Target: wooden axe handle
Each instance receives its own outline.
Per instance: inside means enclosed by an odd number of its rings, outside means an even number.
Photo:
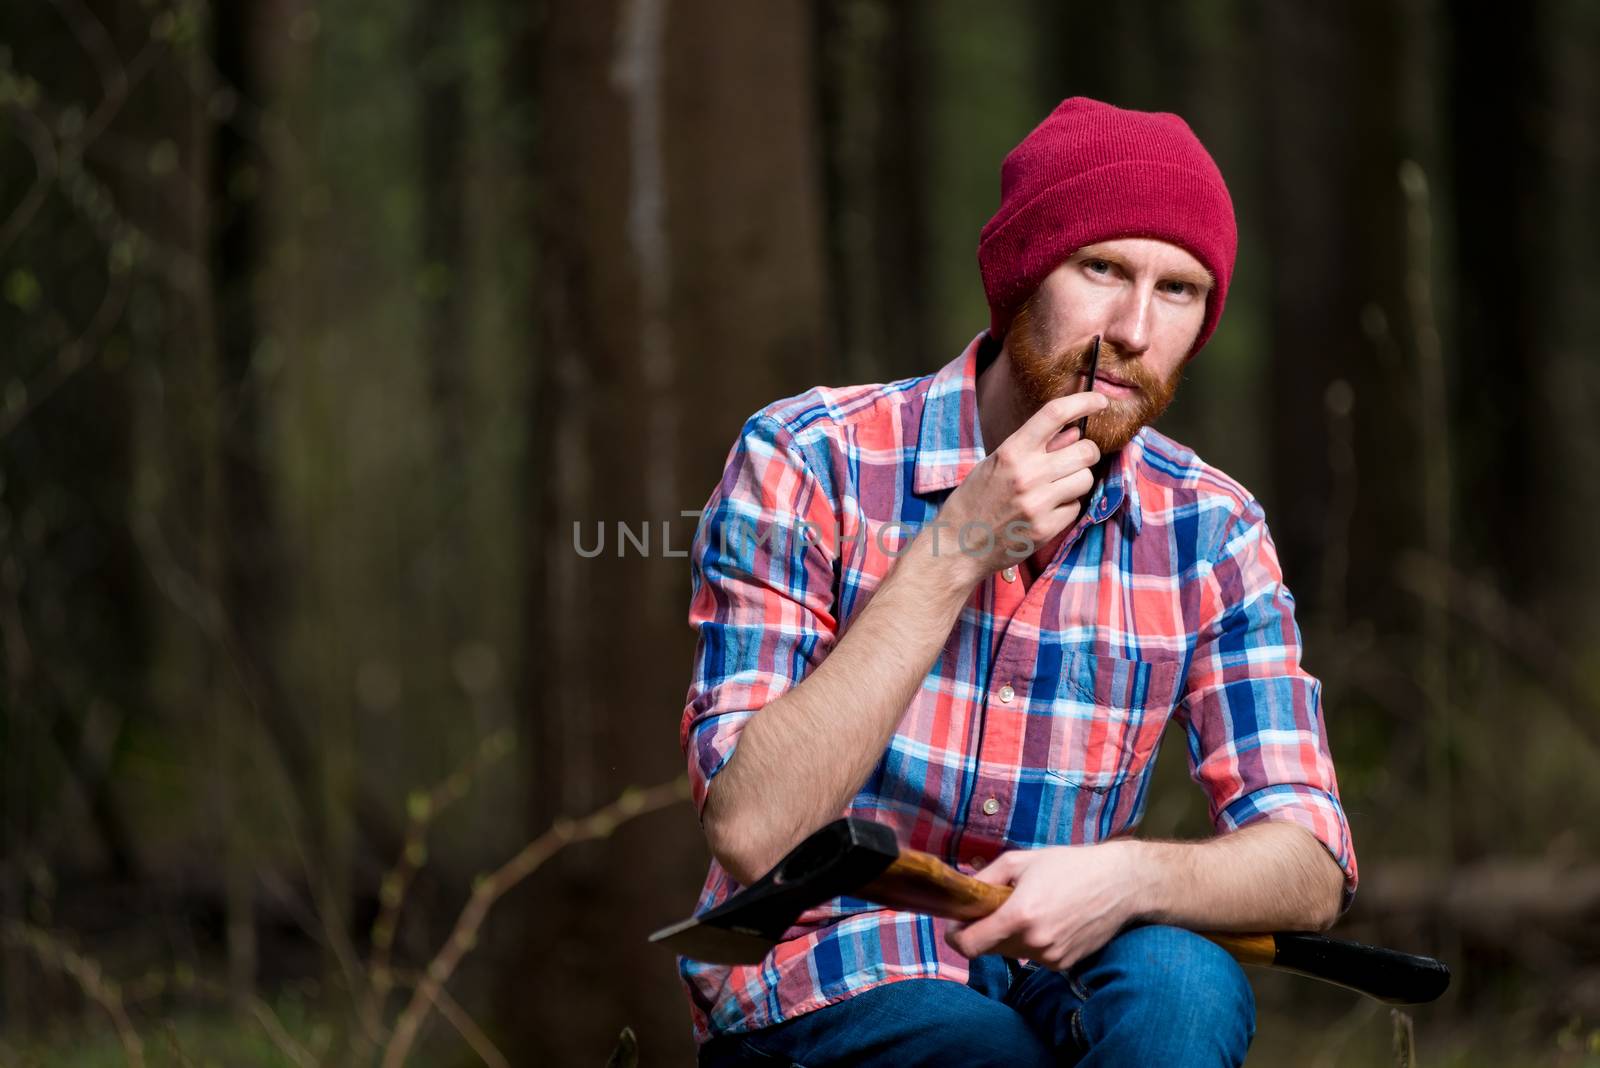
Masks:
[[[1242,964],[1288,970],[1340,985],[1393,1004],[1413,1004],[1435,1000],[1449,983],[1449,969],[1437,960],[1331,938],[1315,932],[1245,933],[1197,932],[1226,950]],[[896,860],[876,878],[859,889],[854,895],[886,907],[952,919],[977,920],[997,910],[1011,895],[1011,887],[989,884],[963,874],[934,856],[913,850],[902,850]]]
[[[998,909],[1011,895],[1012,887],[990,884],[963,874],[931,854],[904,849],[888,869],[858,892],[858,896],[890,908],[967,921],[981,919]],[[1263,966],[1273,965],[1276,951],[1273,934],[1200,933],[1221,946],[1242,963]]]
[[[883,873],[857,892],[857,896],[890,908],[954,919],[969,920],[979,919],[997,910],[1011,895],[1012,887],[989,884],[961,873],[933,855],[913,850],[902,849],[897,859]]]
[[[890,908],[967,921],[981,919],[998,909],[1011,895],[1012,887],[990,884],[963,874],[933,855],[903,848],[899,856],[888,869],[858,892],[858,896]],[[1207,938],[1220,945],[1242,963],[1267,966],[1274,962],[1275,940],[1271,934],[1202,933]]]

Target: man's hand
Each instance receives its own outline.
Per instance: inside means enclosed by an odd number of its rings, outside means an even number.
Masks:
[[[1093,487],[1092,467],[1101,457],[1092,440],[1079,440],[1076,428],[1063,429],[1065,425],[1103,410],[1109,402],[1103,394],[1087,391],[1050,400],[969,473],[951,495],[937,517],[948,541],[958,541],[963,551],[949,554],[976,564],[975,582],[1028,556],[1069,527],[1081,512],[1081,500]]]
[[[988,953],[1030,959],[1050,969],[1063,970],[1101,947],[1129,923],[1140,918],[1137,890],[1143,884],[1139,841],[1123,840],[1084,846],[1062,846],[1004,852],[975,876],[990,884],[1015,886],[1010,899],[991,915],[969,923],[951,922],[945,938],[951,947],[969,958]]]
[[[1011,896],[997,911],[979,921],[949,924],[945,941],[968,958],[991,952],[1032,960],[1058,971],[1094,952],[1130,923],[1163,923],[1199,931],[1323,930],[1338,918],[1344,875],[1326,848],[1304,826],[1284,821],[1263,821],[1207,840],[1182,842],[1124,838],[1098,844],[1007,851],[975,876],[981,881],[1015,887]]]

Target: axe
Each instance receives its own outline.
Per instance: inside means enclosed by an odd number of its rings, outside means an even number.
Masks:
[[[975,920],[994,912],[1010,895],[1011,887],[992,885],[964,875],[930,854],[900,848],[891,827],[867,820],[845,817],[826,825],[800,843],[767,874],[714,909],[653,933],[649,940],[691,959],[728,964],[758,964],[805,911],[843,894],[886,907],[951,919]],[[1201,932],[1244,964],[1290,971],[1337,985],[1390,1004],[1419,1004],[1436,1000],[1449,987],[1450,971],[1440,960],[1305,932],[1241,934]]]

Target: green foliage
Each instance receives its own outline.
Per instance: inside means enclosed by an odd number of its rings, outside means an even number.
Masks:
[[[138,1034],[149,1066],[194,1066],[198,1068],[280,1068],[293,1063],[281,1048],[255,1023],[228,1010],[182,1009],[141,1027]],[[35,1068],[128,1068],[127,1052],[115,1033],[96,1019],[62,1021],[51,1026],[50,1033],[12,1048],[8,1062]],[[334,1049],[341,1036],[338,1017],[318,1015],[319,1007],[308,1003],[302,995],[285,994],[272,1006],[291,1038],[312,1051]]]
[[[13,269],[5,276],[4,294],[7,301],[23,312],[31,312],[38,306],[42,292],[38,279],[31,271],[21,266]]]

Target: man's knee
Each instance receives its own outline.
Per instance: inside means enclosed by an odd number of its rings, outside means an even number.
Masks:
[[[1248,1041],[1255,1031],[1255,1006],[1252,988],[1240,965],[1227,951],[1205,937],[1181,928],[1164,925],[1149,925],[1127,930],[1112,940],[1102,953],[1102,963],[1129,980],[1124,994],[1138,1005],[1136,1011],[1151,1022],[1197,1034],[1233,1032]]]
[[[1011,1008],[960,983],[928,979],[891,982],[747,1038],[750,1045],[767,1056],[786,1056],[799,1063],[860,1065],[872,1068],[901,1068],[908,1065],[1045,1066],[1057,1063],[1054,1055]]]
[[[907,1064],[1042,1065],[1055,1063],[1055,1057],[1015,1011],[998,1000],[985,997],[966,986],[948,982],[890,983],[862,996],[872,999],[872,1025],[884,1037],[885,1064]],[[905,1058],[914,1049],[919,1057]]]

